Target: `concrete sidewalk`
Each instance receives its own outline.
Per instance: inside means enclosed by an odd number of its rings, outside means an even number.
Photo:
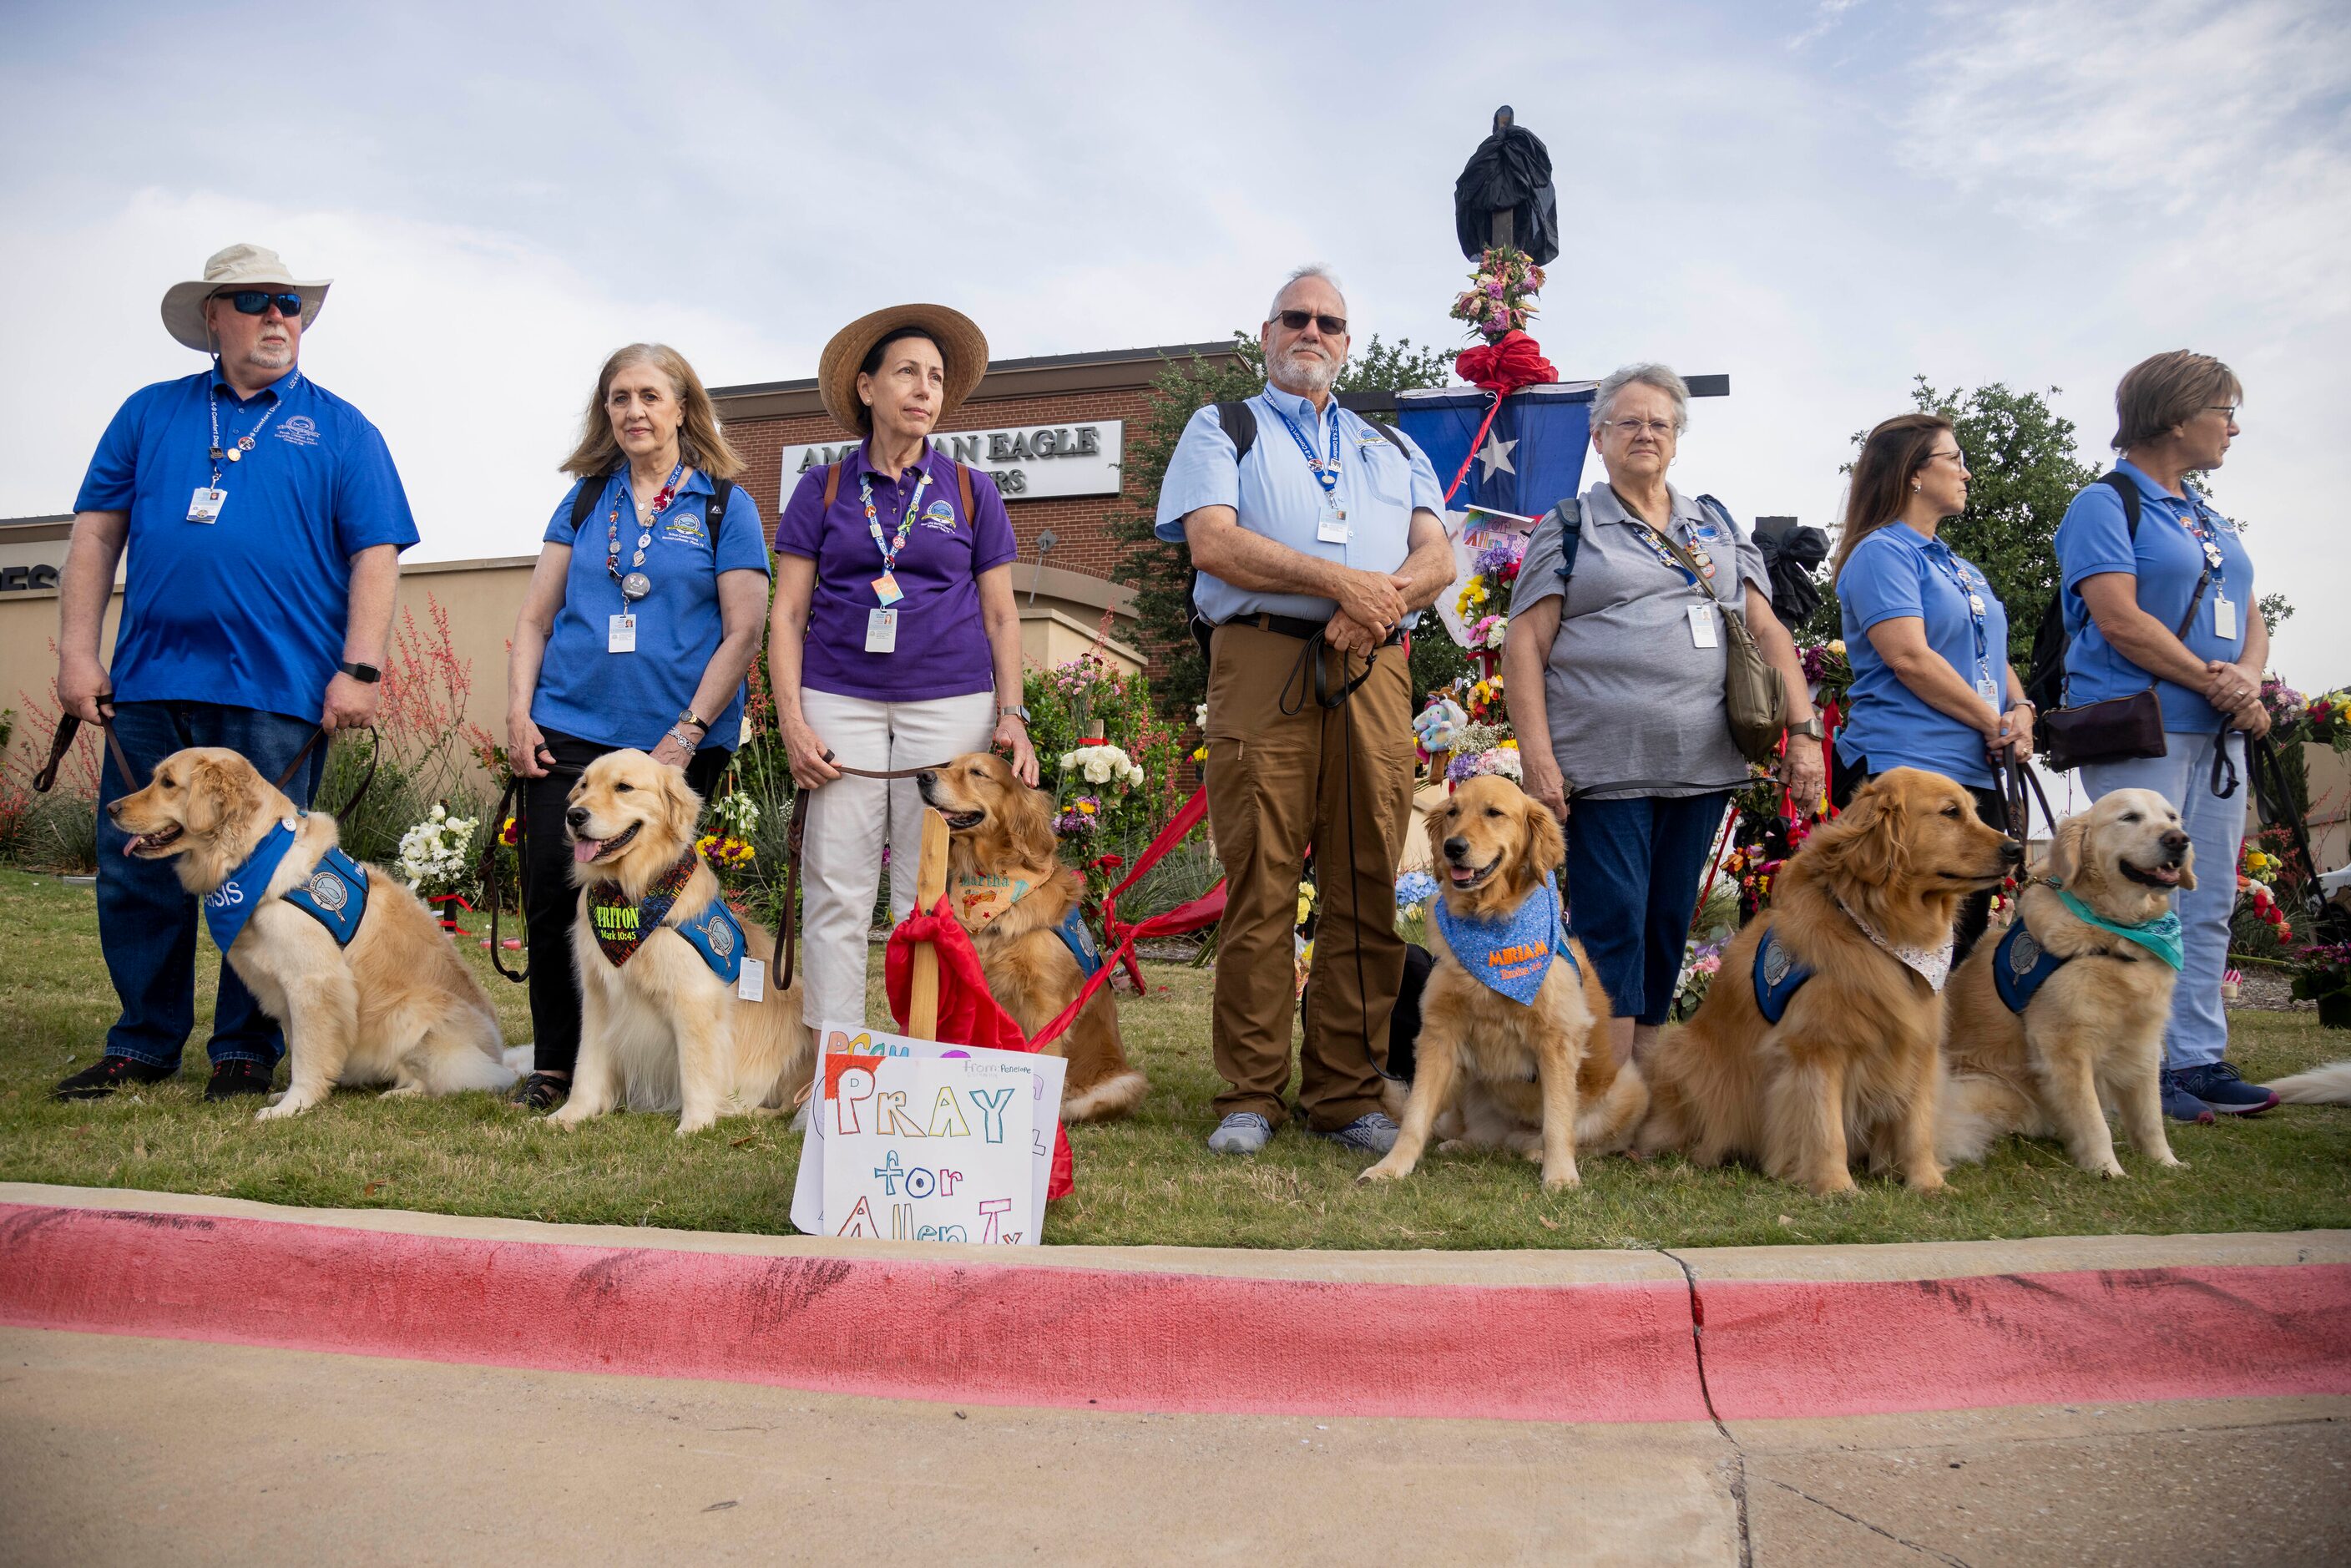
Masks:
[[[870,1400],[757,1385],[453,1365],[123,1336],[0,1328],[0,1561],[34,1565],[124,1562],[435,1563],[761,1562],[1437,1563],[1864,1564],[2339,1563],[2351,1522],[2351,1398],[2327,1397],[2027,1408],[1775,1422],[1577,1425],[1330,1416],[1171,1416]]]

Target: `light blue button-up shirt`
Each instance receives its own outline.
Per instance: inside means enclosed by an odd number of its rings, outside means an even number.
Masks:
[[[1300,552],[1356,570],[1395,573],[1406,559],[1412,515],[1416,509],[1442,510],[1442,488],[1426,456],[1399,431],[1405,453],[1369,423],[1332,400],[1320,416],[1304,397],[1270,386],[1249,401],[1259,422],[1254,444],[1239,463],[1213,403],[1195,413],[1166,470],[1158,503],[1155,531],[1162,539],[1182,541],[1186,516],[1205,506],[1234,507],[1240,527]],[[1202,570],[1195,597],[1200,615],[1213,624],[1258,612],[1322,622],[1335,614],[1336,603],[1323,597],[1245,591]],[[1327,497],[1284,417],[1327,463],[1334,423],[1341,455],[1338,481]],[[1324,542],[1322,526],[1336,513],[1342,514],[1349,534],[1344,542]]]

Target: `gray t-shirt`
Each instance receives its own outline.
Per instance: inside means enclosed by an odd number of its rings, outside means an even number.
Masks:
[[[1691,796],[1740,787],[1750,778],[1749,766],[1730,737],[1725,694],[1727,638],[1717,622],[1711,649],[1697,646],[1688,608],[1708,605],[1708,595],[1648,542],[1646,529],[1603,481],[1582,496],[1583,539],[1546,665],[1545,694],[1552,747],[1568,789],[1599,799]],[[1729,606],[1744,612],[1749,584],[1769,603],[1770,582],[1761,555],[1738,525],[1672,490],[1672,534],[1692,554],[1704,551],[1716,570],[1710,580]],[[1511,598],[1511,616],[1561,591],[1561,528],[1555,512],[1543,519],[1531,537]]]

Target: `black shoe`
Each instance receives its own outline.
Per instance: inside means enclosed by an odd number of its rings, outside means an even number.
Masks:
[[[125,1056],[107,1055],[95,1064],[61,1081],[53,1091],[53,1098],[61,1101],[94,1100],[107,1097],[120,1089],[152,1084],[172,1077],[176,1070],[157,1067]]]
[[[518,1085],[509,1097],[511,1103],[537,1112],[551,1112],[568,1097],[570,1082],[569,1076],[533,1071]]]
[[[246,1061],[230,1061],[216,1064],[204,1092],[206,1102],[222,1102],[238,1097],[266,1095],[271,1092],[275,1068]]]

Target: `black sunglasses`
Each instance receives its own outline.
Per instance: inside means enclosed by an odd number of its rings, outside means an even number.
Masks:
[[[1286,309],[1279,312],[1277,318],[1285,328],[1293,331],[1302,331],[1311,321],[1318,327],[1323,335],[1329,337],[1344,336],[1348,328],[1345,318],[1295,309]]]
[[[274,304],[283,317],[291,319],[299,318],[305,305],[299,293],[273,293],[262,290],[239,290],[216,294],[211,298],[230,301],[238,313],[255,316],[263,315]]]

